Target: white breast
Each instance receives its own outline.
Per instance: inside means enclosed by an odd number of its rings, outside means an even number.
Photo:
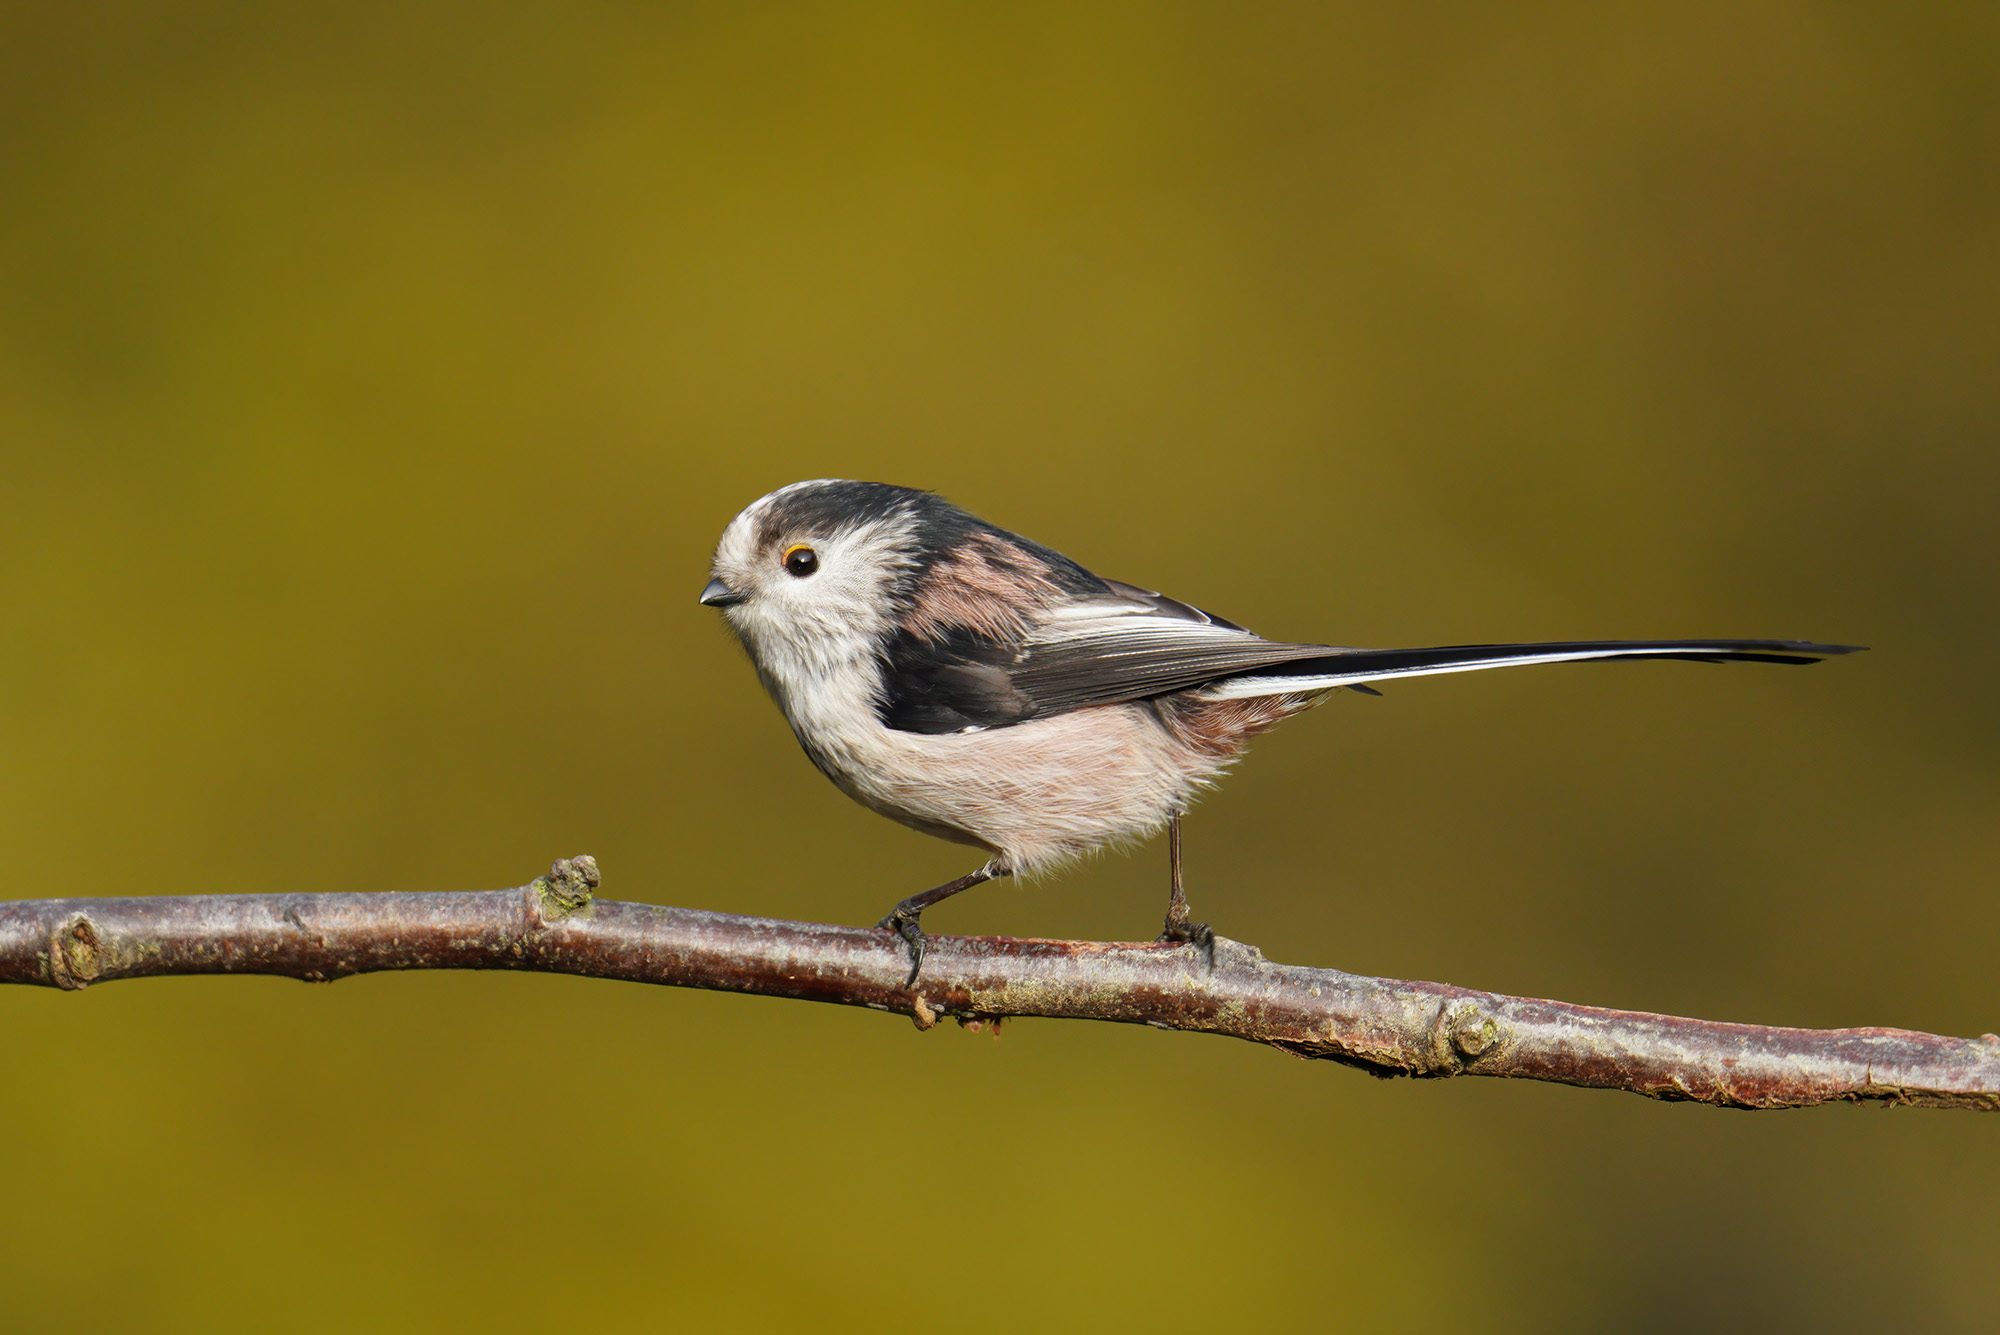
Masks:
[[[1005,727],[949,734],[902,733],[883,726],[874,708],[878,683],[872,663],[820,664],[810,680],[794,676],[805,664],[767,665],[766,678],[799,739],[823,771],[857,802],[927,833],[991,849],[1016,873],[1034,873],[1105,846],[1157,832],[1222,766],[1178,742],[1146,704],[1121,704],[1084,709]]]

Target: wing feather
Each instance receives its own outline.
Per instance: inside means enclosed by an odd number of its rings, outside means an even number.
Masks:
[[[1042,713],[1144,698],[1198,686],[1251,670],[1275,668],[1336,653],[1329,646],[1273,642],[1231,625],[1143,613],[1048,625],[1031,635],[1012,675],[1015,687],[1036,701]]]

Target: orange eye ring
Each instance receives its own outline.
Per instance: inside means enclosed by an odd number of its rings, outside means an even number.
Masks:
[[[781,564],[788,574],[796,578],[805,578],[816,572],[819,567],[819,560],[813,548],[805,544],[792,544],[785,549],[781,556]]]

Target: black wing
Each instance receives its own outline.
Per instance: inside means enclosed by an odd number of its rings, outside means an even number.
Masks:
[[[1281,663],[1296,658],[1233,623],[1157,593],[1113,581],[1101,581],[1102,594],[1076,599],[1044,614],[1018,637],[997,638],[961,628],[943,636],[899,632],[887,644],[881,717],[893,729],[925,733],[948,733],[1007,725],[1092,704],[1133,699],[1178,688],[1170,682],[1159,684],[1157,664],[1136,657],[1147,628],[1176,648],[1163,656],[1179,662],[1175,679],[1194,684],[1226,671]],[[1221,652],[1221,657],[1201,655],[1202,646]]]
[[[941,638],[899,634],[887,644],[881,718],[891,729],[922,733],[948,733],[1004,726],[1092,705],[1153,697],[1255,669],[1270,669],[1332,652],[1327,646],[1275,644],[1199,608],[1134,586],[1105,580],[1105,594],[1068,601],[1046,612],[1018,638],[992,638],[961,629]]]

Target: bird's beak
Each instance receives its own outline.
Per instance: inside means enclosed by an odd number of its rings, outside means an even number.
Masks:
[[[745,600],[744,596],[733,590],[720,578],[712,578],[703,588],[699,600],[702,606],[725,608],[739,604]]]

